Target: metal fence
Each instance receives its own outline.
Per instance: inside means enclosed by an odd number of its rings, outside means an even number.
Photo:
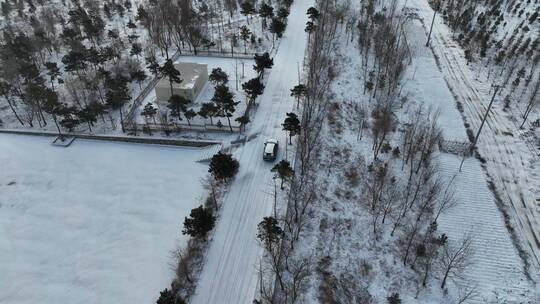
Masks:
[[[471,148],[471,143],[469,142],[465,142],[453,140],[447,140],[441,139],[439,142],[439,149],[443,152],[444,152],[457,155],[462,156],[470,154]]]
[[[126,130],[134,133],[141,132],[170,132],[172,133],[184,131],[214,132],[231,133],[237,133],[241,131],[240,126],[235,126],[229,127],[226,123],[220,126],[207,124],[197,124],[171,123],[166,124],[158,123],[148,123],[144,124],[138,123],[130,123],[125,126]]]

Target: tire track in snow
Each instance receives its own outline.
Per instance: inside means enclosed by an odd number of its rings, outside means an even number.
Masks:
[[[190,303],[203,304],[213,303],[228,304],[251,304],[257,291],[257,262],[263,252],[256,239],[257,226],[263,217],[271,214],[273,207],[273,200],[270,190],[273,186],[271,169],[274,164],[262,161],[262,149],[264,140],[268,137],[276,137],[280,142],[280,156],[284,156],[285,134],[280,128],[286,112],[293,110],[294,103],[289,94],[289,88],[297,82],[296,62],[302,62],[306,43],[306,36],[304,29],[307,8],[312,5],[313,0],[296,0],[292,6],[287,29],[274,60],[274,66],[271,72],[253,122],[251,126],[251,130],[261,130],[261,134],[256,138],[248,142],[234,154],[240,163],[240,170],[224,199],[221,215],[216,227],[194,295]]]

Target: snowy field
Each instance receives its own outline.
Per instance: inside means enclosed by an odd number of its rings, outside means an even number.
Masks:
[[[493,194],[489,188],[480,161],[475,158],[468,158],[463,165],[463,172],[459,172],[461,157],[441,152],[437,157],[441,176],[450,183],[451,179],[456,190],[456,199],[458,204],[447,212],[442,214],[440,220],[440,229],[450,235],[458,237],[472,233],[474,239],[472,264],[466,269],[464,280],[457,280],[469,286],[476,286],[477,291],[473,303],[499,303],[505,300],[509,303],[526,303],[535,296],[534,286],[529,282],[524,274],[524,264],[518,253],[506,228],[502,213],[498,209]],[[415,20],[410,26],[409,35],[415,57],[404,78],[405,87],[404,92],[409,99],[423,104],[427,107],[431,106],[440,111],[439,124],[442,130],[444,139],[464,142],[468,141],[463,121],[458,110],[454,99],[431,51],[421,43],[427,39],[419,21]]]
[[[0,135],[0,241],[0,303],[11,304],[41,303],[45,304],[68,303],[154,303],[161,290],[169,285],[173,277],[171,251],[188,239],[181,234],[181,224],[191,209],[198,205],[203,192],[201,180],[206,174],[207,166],[196,162],[203,151],[192,149],[76,140],[68,149],[50,146],[51,138],[7,135]]]
[[[540,234],[540,216],[537,203],[540,196],[540,156],[534,142],[528,135],[521,131],[515,121],[510,120],[502,109],[503,101],[499,96],[495,101],[491,112],[487,119],[478,144],[479,153],[486,160],[485,169],[489,180],[493,182],[507,212],[512,217],[511,221],[520,239],[521,247],[529,253],[530,272],[534,275],[539,273],[538,268],[540,264],[540,248],[539,244]],[[479,127],[492,94],[491,82],[486,83],[476,79],[475,74],[464,58],[464,54],[457,42],[452,39],[452,33],[440,18],[436,18],[432,36],[432,43],[434,52],[439,59],[439,64],[445,79],[456,98],[457,102],[461,103],[463,110],[463,115],[470,129],[476,131]],[[420,17],[424,19],[424,31],[429,31],[429,24],[427,20],[431,20],[433,12],[424,0],[414,0],[410,4],[417,9]]]

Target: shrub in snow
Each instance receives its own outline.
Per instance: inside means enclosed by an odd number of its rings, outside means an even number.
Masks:
[[[192,237],[205,239],[208,232],[212,230],[215,224],[216,217],[212,213],[212,211],[208,208],[204,208],[202,205],[197,208],[191,209],[190,218],[186,217],[184,223],[184,228],[182,232],[184,234],[190,235]]]
[[[399,296],[399,293],[393,293],[391,296],[387,297],[387,300],[389,304],[401,304],[402,302]]]
[[[212,157],[209,168],[208,172],[212,174],[213,177],[217,180],[222,180],[226,181],[231,178],[235,176],[238,171],[239,167],[239,162],[233,158],[231,154],[227,154],[220,151]]]
[[[159,304],[185,304],[184,300],[176,296],[171,290],[165,289],[164,290],[160,292],[160,296],[157,301],[156,303]]]

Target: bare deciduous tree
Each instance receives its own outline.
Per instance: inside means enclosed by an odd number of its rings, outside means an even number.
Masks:
[[[438,263],[440,265],[443,275],[440,287],[444,289],[448,278],[454,276],[460,276],[466,267],[470,265],[473,252],[472,245],[472,236],[470,233],[465,235],[458,241],[453,241],[449,240],[446,245],[442,248]]]

